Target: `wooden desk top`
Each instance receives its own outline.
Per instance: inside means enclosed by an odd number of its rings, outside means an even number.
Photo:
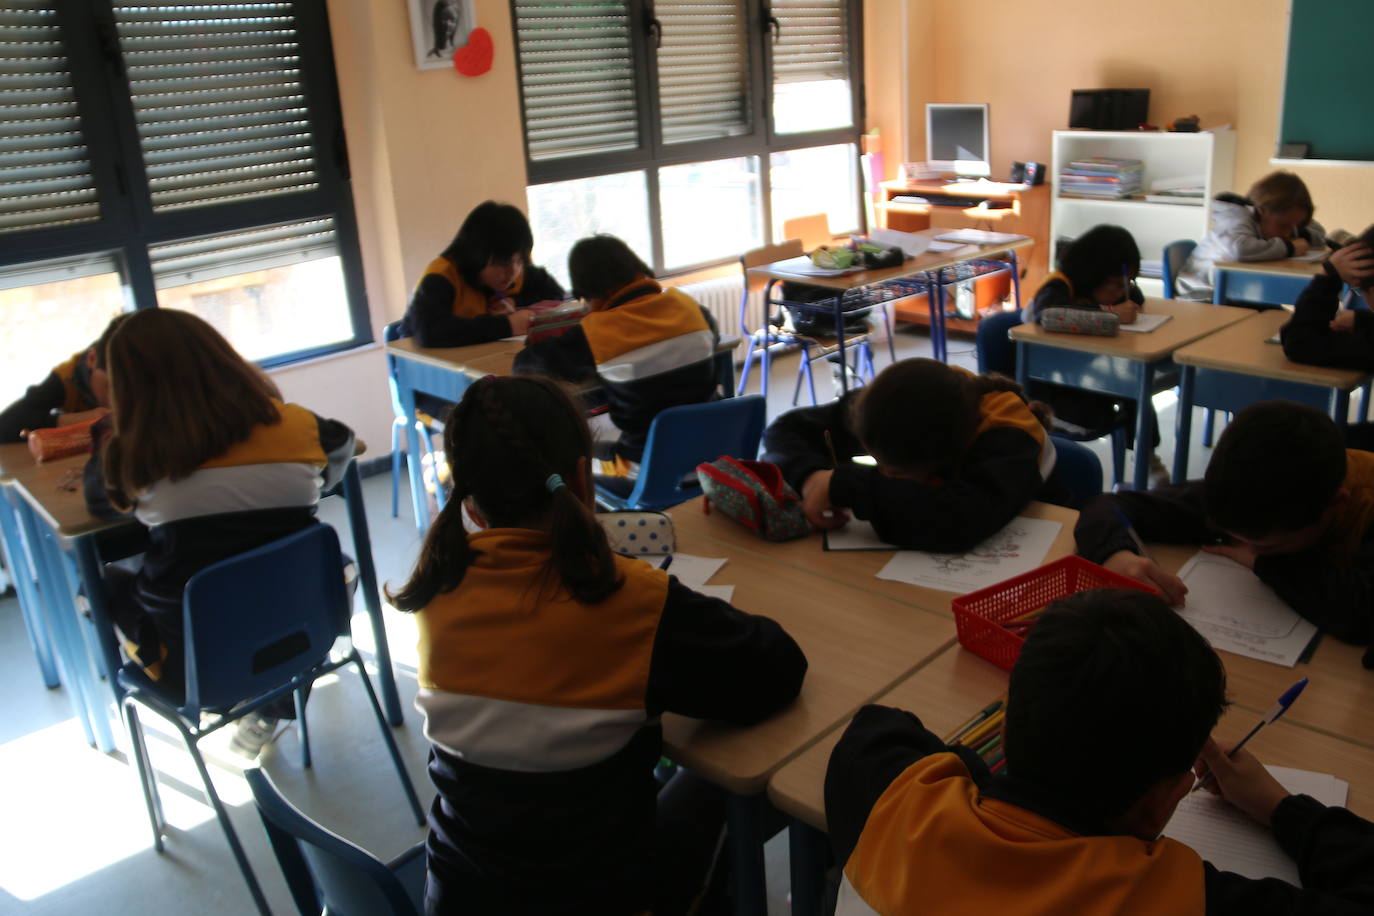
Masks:
[[[524,339],[500,340],[487,343],[456,347],[425,348],[418,346],[414,338],[403,338],[385,344],[386,351],[399,357],[418,361],[446,369],[461,369],[476,360],[494,356],[507,355],[512,359],[524,346]]]
[[[1171,319],[1153,331],[1145,333],[1120,332],[1115,338],[1045,331],[1039,324],[1027,323],[1012,328],[1011,337],[1018,341],[1150,363],[1163,360],[1184,346],[1252,316],[1254,311],[1247,309],[1180,300],[1146,299],[1145,313],[1172,315]]]
[[[692,544],[706,539],[719,545],[708,548],[686,548],[687,552],[715,551],[715,555],[733,556],[749,553],[790,568],[814,574],[845,585],[856,592],[880,596],[945,616],[951,616],[950,602],[956,593],[875,578],[893,555],[894,551],[825,551],[820,533],[785,543],[767,542],[717,511],[708,516],[701,511],[701,500],[696,500],[673,511],[676,533],[680,542]],[[1074,553],[1073,529],[1079,514],[1074,510],[1034,501],[1021,512],[1028,517],[1058,521],[1062,527],[1046,556],[1045,563]]]
[[[920,196],[947,196],[984,198],[990,200],[1013,200],[1020,196],[1028,194],[1048,193],[1049,185],[1041,185],[1030,187],[1019,186],[992,188],[978,182],[908,181],[895,179],[882,181],[879,186],[889,194]],[[1005,183],[993,182],[991,184],[1000,185]],[[886,205],[891,205],[892,201],[887,201]]]
[[[1214,263],[1214,268],[1231,272],[1261,274],[1297,278],[1309,278],[1324,272],[1323,263],[1303,260],[1284,259],[1271,261],[1219,261]]]
[[[930,731],[942,737],[958,728],[982,708],[1006,692],[1009,677],[1003,671],[957,645],[945,651],[874,702],[915,712]],[[1286,718],[1262,730],[1248,747],[1265,763],[1331,773],[1350,782],[1349,809],[1365,817],[1374,816],[1374,750],[1332,735],[1318,734]],[[825,768],[842,732],[838,727],[777,772],[769,783],[769,797],[778,808],[820,829],[825,830],[823,790]],[[1224,743],[1239,740],[1255,722],[1259,711],[1235,705],[1224,715],[1215,732]]]
[[[1267,341],[1292,317],[1285,310],[1270,310],[1255,313],[1246,319],[1177,350],[1173,357],[1176,363],[1236,373],[1347,390],[1357,387],[1370,379],[1370,374],[1354,370],[1325,368],[1293,362],[1286,357],[1281,346]]]
[[[955,631],[952,620],[794,568],[753,553],[728,551],[718,542],[710,542],[679,529],[677,546],[685,552],[708,556],[726,556],[729,560],[712,582],[736,585],[733,603],[741,609],[772,617],[795,638],[808,657],[809,667],[799,699],[779,714],[752,727],[739,727],[670,714],[663,717],[665,744],[672,758],[732,792],[748,795],[763,791],[771,773],[850,716],[861,705],[889,689],[926,660],[954,643]]]
[[[881,282],[903,278],[956,265],[977,258],[986,258],[1032,246],[1034,239],[1026,237],[1009,242],[992,245],[967,245],[945,252],[935,253],[927,252],[907,260],[900,266],[864,271],[837,277],[812,277],[774,271],[772,264],[748,269],[748,274],[753,277],[799,282],[811,286],[839,291],[843,291]],[[952,231],[948,228],[936,228],[913,234],[931,238]]]
[[[34,467],[36,463],[26,442],[0,444],[0,485],[10,484],[17,473]]]

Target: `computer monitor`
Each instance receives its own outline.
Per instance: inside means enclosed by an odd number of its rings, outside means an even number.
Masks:
[[[952,171],[961,176],[972,177],[986,177],[990,175],[988,139],[988,104],[959,104],[927,103],[926,108],[926,123],[927,159],[930,168],[942,171]]]

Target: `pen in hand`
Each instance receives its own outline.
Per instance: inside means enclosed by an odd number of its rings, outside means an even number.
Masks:
[[[1308,679],[1304,678],[1287,690],[1241,740],[1225,754],[1228,758],[1232,757],[1244,747],[1265,725],[1273,723],[1286,713],[1288,709],[1308,684]],[[1209,770],[1197,783],[1192,791],[1196,791],[1205,787],[1214,776]]]

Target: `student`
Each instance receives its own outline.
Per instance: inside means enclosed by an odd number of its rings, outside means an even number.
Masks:
[[[709,313],[680,289],[664,289],[653,277],[651,269],[620,239],[606,234],[580,239],[570,251],[568,265],[574,296],[585,300],[592,311],[577,326],[562,335],[526,347],[515,359],[515,372],[541,374],[571,381],[598,379],[609,403],[608,421],[593,429],[599,441],[597,474],[609,477],[634,478],[655,416],[667,408],[713,400],[717,382],[714,353],[719,334]]]
[[[401,325],[401,336],[414,336],[421,347],[447,347],[483,343],[526,333],[532,316],[521,308],[544,300],[562,300],[563,288],[541,268],[529,264],[533,240],[530,227],[523,213],[512,205],[486,201],[475,208],[464,221],[453,241],[427,268],[415,290]]]
[[[1005,769],[995,775],[967,749],[951,749],[909,712],[870,704],[857,713],[832,753],[824,783],[829,836],[844,870],[836,916],[940,914],[1073,914],[1077,916],[1344,914],[1367,913],[1374,904],[1374,825],[1342,808],[1325,806],[1307,795],[1290,795],[1246,749],[1229,758],[1210,734],[1226,705],[1223,665],[1204,639],[1155,595],[1129,590],[1097,590],[1054,602],[1030,630],[1010,679],[1003,730]],[[1199,774],[1211,771],[1215,793],[1272,832],[1297,865],[1303,888],[1275,879],[1254,880],[1219,870],[1181,842],[1159,836]]]
[[[121,314],[112,319],[98,339],[88,347],[54,368],[43,382],[29,387],[24,396],[0,412],[0,442],[9,443],[21,442],[23,431],[78,423],[101,416],[109,406],[108,379],[105,362],[105,348],[111,335],[129,315]]]
[[[788,482],[802,495],[805,515],[818,528],[845,525],[851,514],[872,524],[881,539],[904,548],[948,552],[967,550],[1003,528],[1034,498],[1064,498],[1058,481],[1050,482],[1056,455],[1042,416],[1036,414],[1013,381],[996,375],[982,376],[929,359],[907,359],[885,368],[870,384],[824,406],[791,410],[770,423],[763,436],[764,460],[778,464]],[[852,461],[857,456],[871,456],[877,466]]]
[[[109,340],[107,351],[111,409],[108,436],[100,436],[86,475],[87,502],[94,513],[130,512],[148,528],[148,547],[136,576],[112,565],[105,570],[112,615],[131,656],[162,689],[178,699],[184,688],[182,592],[191,576],[214,563],[312,525],[321,489],[339,481],[354,451],[354,434],[340,422],[321,418],[298,405],[281,403],[267,379],[206,322],[189,312],[151,307],[129,315]],[[241,719],[233,747],[251,758],[273,734],[278,718],[293,715],[290,696],[281,705]]]
[[[1367,304],[1374,305],[1374,225],[1356,240],[1332,253],[1323,266],[1323,273],[1316,276],[1298,297],[1292,319],[1280,330],[1285,354],[1294,361],[1322,366],[1374,371],[1374,311],[1340,310],[1340,296],[1343,284],[1358,292]]]
[[[773,714],[797,696],[807,664],[798,646],[776,623],[691,591],[660,569],[613,554],[593,511],[589,431],[579,409],[558,383],[543,377],[488,377],[468,388],[444,432],[454,483],[453,495],[430,529],[411,579],[389,599],[398,609],[416,612],[420,636],[418,705],[431,747],[430,773],[438,793],[430,813],[426,913],[583,914],[681,914],[694,895],[718,837],[724,810],[721,794],[684,770],[659,791],[652,775],[663,745],[658,716],[669,711],[746,726]],[[465,532],[464,509],[479,530]]]
[[[1058,307],[1115,312],[1122,324],[1134,323],[1143,307],[1144,295],[1135,283],[1141,260],[1137,244],[1129,232],[1120,226],[1104,224],[1091,228],[1072,243],[1060,259],[1059,270],[1049,276],[1023,311],[1023,321],[1037,324],[1044,309]],[[1127,427],[1130,447],[1134,448],[1137,403],[1133,399],[1117,397],[1079,388],[1037,381],[1031,383],[1030,394],[1052,407],[1056,425],[1075,435],[1121,422]],[[1168,482],[1169,472],[1155,452],[1160,442],[1157,419],[1151,419],[1150,475],[1153,481]]]
[[[1123,519],[1146,541],[1205,544],[1204,550],[1226,556],[1251,569],[1297,612],[1345,642],[1369,644],[1374,623],[1374,453],[1346,449],[1335,423],[1317,409],[1284,400],[1256,403],[1237,414],[1218,441],[1203,481],[1176,487],[1104,495],[1083,509],[1074,534],[1079,555],[1160,589],[1172,604],[1182,604],[1187,590],[1183,582],[1141,554]],[[1365,666],[1374,668],[1374,653],[1366,653]]]
[[[1313,219],[1314,204],[1304,183],[1295,173],[1277,170],[1255,183],[1244,198],[1229,192],[1219,194],[1212,204],[1212,226],[1207,236],[1192,253],[1176,281],[1179,298],[1211,301],[1215,284],[1213,264],[1218,261],[1262,261],[1279,260],[1304,254],[1311,248],[1325,248],[1326,236],[1322,226]]]

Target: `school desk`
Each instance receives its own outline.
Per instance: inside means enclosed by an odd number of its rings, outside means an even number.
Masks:
[[[729,795],[730,844],[738,878],[737,913],[765,914],[763,846],[764,792],[770,774],[853,713],[860,705],[889,688],[932,655],[951,645],[956,632],[949,618],[850,587],[844,583],[808,573],[759,554],[723,551],[721,544],[678,531],[678,550],[704,556],[726,556],[728,561],[712,582],[736,585],[732,603],[740,609],[774,618],[799,644],[808,658],[808,670],[798,700],[757,726],[740,727],[668,714],[663,717],[665,752],[672,759],[727,790]]]
[[[1275,305],[1292,304],[1314,276],[1323,272],[1323,265],[1319,262],[1285,259],[1274,261],[1260,261],[1250,262],[1226,261],[1214,263],[1214,291],[1213,302],[1219,304],[1231,300]]]
[[[34,463],[26,443],[0,444],[0,542],[3,546],[5,562],[15,589],[23,622],[45,686],[50,689],[59,686],[61,681],[52,638],[32,561],[33,554],[24,539],[21,520],[25,505],[11,486],[15,472]]]
[[[88,513],[79,477],[88,457],[78,456],[15,470],[12,484],[27,506],[21,517],[29,544],[37,544],[37,573],[62,666],[65,685],[73,692],[72,702],[87,731],[87,738],[102,751],[114,750],[107,703],[120,700],[115,674],[122,663],[114,636],[103,583],[100,541],[123,529],[137,528],[132,518],[100,519]],[[355,455],[338,489],[344,496],[353,537],[353,555],[373,633],[379,684],[387,717],[391,725],[400,725],[403,717],[392,668]],[[88,606],[94,626],[81,623],[86,618],[78,612],[78,603]],[[360,441],[358,455],[366,449]]]
[[[472,383],[488,375],[511,375],[516,355],[524,348],[524,338],[517,338],[459,347],[425,348],[418,346],[414,338],[403,338],[384,344],[404,415],[407,440],[407,468],[410,479],[413,509],[417,529],[423,534],[429,527],[429,511],[419,457],[422,453],[415,418],[418,412],[416,394],[425,394],[456,403]],[[719,386],[725,397],[734,395],[734,353],[739,343],[739,337],[722,336],[714,350]],[[589,384],[586,390],[594,390],[595,384]]]
[[[797,570],[805,571],[843,584],[854,591],[885,598],[951,617],[950,602],[955,593],[877,578],[876,574],[892,558],[894,551],[825,551],[820,533],[781,543],[765,541],[743,526],[717,511],[707,515],[702,510],[702,500],[697,499],[673,510],[675,529],[680,544],[712,542],[712,547],[686,548],[687,552],[732,557],[742,553],[750,553]],[[1032,518],[1061,522],[1061,529],[1044,559],[1044,563],[1074,553],[1073,530],[1079,516],[1075,510],[1040,502],[1031,502],[1019,514]]]
[[[823,794],[825,772],[829,758],[844,729],[838,727],[782,768],[770,780],[768,794],[774,806],[789,816],[793,911],[798,916],[818,915],[820,893],[829,852]],[[874,702],[916,713],[928,730],[943,738],[962,726],[989,703],[1005,695],[1009,677],[1001,669],[956,645],[935,657]],[[1247,747],[1265,763],[1332,774],[1351,783],[1347,807],[1364,818],[1374,817],[1374,749],[1334,735],[1316,733],[1286,718],[1262,730]],[[1213,732],[1224,746],[1236,742],[1258,719],[1259,711],[1238,705],[1230,708]]]
[[[1134,399],[1137,403],[1134,487],[1141,490],[1148,486],[1151,420],[1154,414],[1151,398],[1155,390],[1156,376],[1175,367],[1171,357],[1176,350],[1253,315],[1251,310],[1188,301],[1148,299],[1145,304],[1146,313],[1171,315],[1171,319],[1149,333],[1121,332],[1115,337],[1049,332],[1034,322],[1013,327],[1010,333],[1017,346],[1017,377],[1023,388],[1033,379]]]
[[[1361,661],[1366,647],[1345,644],[1324,633],[1311,660],[1289,668],[1226,652],[1220,652],[1227,671],[1229,696],[1235,704],[1254,712],[1266,711],[1286,689],[1303,677],[1309,677],[1309,685],[1283,718],[1315,732],[1335,736],[1368,748],[1374,748],[1374,671],[1363,668]],[[1195,546],[1148,545],[1152,556],[1165,570],[1175,573],[1197,550]],[[1374,782],[1374,770],[1369,777]]]
[[[1174,466],[1174,482],[1186,480],[1193,407],[1198,406],[1236,412],[1260,400],[1287,399],[1313,406],[1331,415],[1342,429],[1347,425],[1350,392],[1370,382],[1371,374],[1355,370],[1327,368],[1296,363],[1286,357],[1280,344],[1268,342],[1292,316],[1284,310],[1257,311],[1240,322],[1178,349],[1172,359],[1181,366]]]
[[[932,294],[927,296],[930,313],[930,338],[935,359],[947,360],[945,317],[946,300],[945,286],[951,282],[942,272],[972,260],[1008,255],[1016,305],[1020,308],[1020,270],[1016,252],[1035,244],[1031,238],[1023,237],[1009,242],[986,245],[967,245],[944,252],[927,252],[906,260],[901,266],[863,271],[836,277],[801,276],[778,266],[785,262],[777,262],[747,269],[748,275],[768,281],[764,290],[764,302],[772,302],[772,287],[785,281],[827,290],[834,294],[833,303],[836,328],[843,330],[842,296],[848,291],[883,282],[915,277],[923,278]],[[839,360],[846,363],[845,335],[841,333],[837,336]],[[945,228],[912,233],[933,239],[952,230]],[[895,360],[890,326],[888,330],[890,355]],[[820,302],[802,303],[812,309],[822,307]],[[847,378],[842,378],[842,390],[847,391]]]

